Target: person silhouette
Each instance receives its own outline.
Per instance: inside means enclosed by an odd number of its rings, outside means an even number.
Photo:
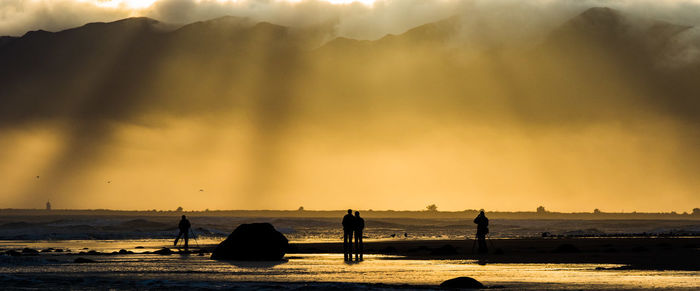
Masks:
[[[360,217],[359,211],[355,211],[355,225],[354,229],[355,243],[355,260],[360,261],[358,260],[363,260],[363,230],[365,226],[365,222],[363,218]]]
[[[488,251],[487,245],[485,239],[486,241],[486,236],[489,232],[488,225],[488,219],[485,215],[483,209],[478,216],[474,219],[474,223],[477,224],[477,231],[476,235],[478,242],[478,253],[487,253]]]
[[[191,227],[191,225],[189,221],[186,217],[185,215],[182,215],[181,219],[178,225],[179,231],[179,233],[177,237],[174,242],[174,246],[176,246],[181,236],[184,238],[184,245],[185,251],[188,251],[189,231]]]
[[[343,244],[344,250],[344,259],[347,261],[352,259],[353,232],[355,227],[355,218],[352,214],[352,210],[348,208],[347,213],[343,218],[342,223],[344,234],[344,240]]]

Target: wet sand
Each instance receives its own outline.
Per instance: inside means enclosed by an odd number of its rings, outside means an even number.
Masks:
[[[411,240],[377,241],[365,242],[365,254],[375,254],[399,255],[409,259],[472,259],[484,263],[577,263],[622,264],[631,269],[668,270],[684,270],[695,271],[700,270],[700,238],[530,238],[528,239],[493,239],[488,241],[489,254],[477,254],[475,246],[472,253],[473,240]],[[342,253],[342,242],[334,243],[292,243],[289,253]]]

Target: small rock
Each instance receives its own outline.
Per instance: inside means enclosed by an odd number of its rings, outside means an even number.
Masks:
[[[636,246],[631,249],[634,252],[646,252],[649,250],[646,247],[642,246]]]
[[[445,281],[439,285],[441,286],[439,287],[448,288],[471,289],[480,289],[485,288],[483,284],[476,280],[472,278],[468,277],[458,277]]]
[[[74,263],[94,263],[97,261],[93,261],[95,260],[79,257],[74,260]]]
[[[34,249],[28,248],[24,248],[22,251],[23,254],[37,254],[40,252]]]
[[[155,254],[166,255],[170,255],[174,252],[168,248],[165,248],[165,247],[161,249],[153,252]]]
[[[562,244],[558,246],[557,246],[554,251],[556,253],[576,253],[581,251],[575,246],[571,244]]]
[[[458,254],[456,248],[451,245],[447,244],[448,245],[444,245],[436,249],[432,250],[430,254],[433,255],[443,256],[446,255],[454,255]]]
[[[124,249],[120,249],[118,253],[121,254],[133,254],[133,251],[128,251]]]

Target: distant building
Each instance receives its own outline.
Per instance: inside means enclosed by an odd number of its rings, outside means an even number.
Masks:
[[[51,210],[51,205],[50,201],[47,201],[46,204],[46,210]]]

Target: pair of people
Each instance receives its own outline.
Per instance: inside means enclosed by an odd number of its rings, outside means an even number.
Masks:
[[[351,262],[353,253],[353,235],[355,239],[354,244],[355,260],[363,260],[363,231],[365,224],[364,219],[360,217],[359,211],[355,211],[355,216],[352,215],[352,210],[348,208],[347,214],[343,217],[342,224],[344,232],[344,240],[343,244],[344,252],[344,259]]]

